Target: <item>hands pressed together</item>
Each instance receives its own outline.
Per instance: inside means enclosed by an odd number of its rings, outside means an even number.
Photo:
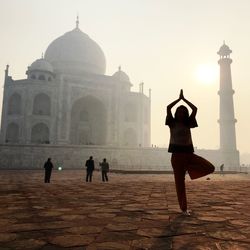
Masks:
[[[183,90],[181,89],[180,91],[179,98],[171,103],[167,106],[167,113],[170,113],[172,107],[177,103],[182,100],[187,104],[188,104],[193,111],[195,113],[193,113],[195,116],[197,109],[198,108],[194,105],[184,97]]]
[[[183,90],[181,88],[180,92],[179,97],[180,100],[184,100],[185,99],[183,94]]]

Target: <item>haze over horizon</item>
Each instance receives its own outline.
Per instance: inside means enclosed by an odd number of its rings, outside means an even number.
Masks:
[[[98,1],[40,0],[34,1],[30,0],[16,1],[0,0],[0,30],[1,34],[0,83],[2,88],[4,81],[4,71],[6,64],[10,65],[10,75],[15,79],[27,78],[25,73],[29,65],[43,54],[51,42],[68,31],[74,29],[77,13],[80,19],[80,29],[100,45],[106,57],[106,75],[112,75],[120,65],[130,78],[134,91],[138,91],[140,82],[144,82],[144,92],[148,96],[148,89],[152,88],[151,123],[151,143],[160,146],[168,146],[169,136],[169,129],[164,125],[166,105],[178,97],[180,89],[184,90],[185,97],[194,103],[198,108],[197,118],[199,127],[192,131],[194,145],[200,149],[219,149],[219,143],[219,97],[216,93],[219,89],[219,69],[217,52],[225,39],[226,44],[232,49],[232,81],[235,92],[234,98],[235,116],[237,120],[236,126],[237,146],[240,153],[250,153],[249,146],[249,140],[247,132],[250,122],[250,118],[246,108],[250,103],[249,97],[250,89],[250,76],[249,72],[250,58],[249,46],[250,42],[250,18],[249,14],[250,4],[249,0],[232,1],[234,0],[206,1],[193,0],[187,1],[166,1],[161,0],[153,1],[146,0],[128,1],[114,0]],[[203,65],[209,65],[210,73],[201,70],[197,76],[197,70]],[[2,110],[2,90],[0,96],[0,110]],[[210,75],[216,76],[207,81]]]

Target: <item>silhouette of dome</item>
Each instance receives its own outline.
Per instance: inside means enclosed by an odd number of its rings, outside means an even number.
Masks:
[[[125,82],[129,82],[130,84],[130,80],[129,77],[125,72],[121,70],[121,67],[119,67],[117,72],[115,72],[112,76],[117,79],[120,79],[118,80]]]
[[[105,74],[106,66],[106,62],[104,54],[102,50],[96,42],[91,39],[88,35],[84,33],[79,29],[77,24],[77,27],[54,40],[48,47],[45,53],[45,59],[49,61],[54,67],[54,69],[60,72],[71,74],[81,74],[85,72],[97,74]]]
[[[35,71],[33,70],[42,71],[49,72],[53,73],[53,68],[51,64],[46,60],[42,58],[40,58],[33,62],[29,68],[30,71]]]

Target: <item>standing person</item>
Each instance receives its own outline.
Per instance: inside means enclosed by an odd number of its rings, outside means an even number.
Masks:
[[[191,128],[199,127],[196,120],[197,107],[190,102],[184,98],[183,92],[181,89],[180,93],[179,98],[171,103],[167,107],[167,114],[165,124],[169,126],[170,130],[170,141],[168,151],[172,153],[171,159],[171,163],[173,168],[175,181],[176,189],[179,205],[181,210],[184,215],[190,215],[190,212],[187,208],[187,203],[185,185],[185,175],[187,171],[191,179],[196,179],[204,176],[209,174],[213,172],[215,168],[210,162],[203,158],[195,154],[194,155],[194,150],[191,135]],[[174,117],[173,118],[171,110],[181,99],[190,107],[192,111],[190,116],[188,109],[183,105],[177,107]]]
[[[50,179],[53,166],[52,161],[51,163],[51,158],[47,158],[49,159],[45,162],[44,167],[45,171],[45,175],[44,182],[46,183],[50,183]]]
[[[221,164],[220,167],[220,174],[223,175],[224,165],[225,164]]]
[[[107,181],[108,183],[108,178],[107,174],[109,171],[109,164],[106,160],[106,157],[105,159],[104,157],[103,162],[100,163],[102,174],[102,180],[103,182]]]
[[[90,156],[90,158],[86,161],[85,165],[86,167],[86,182],[90,181],[91,183],[92,181],[92,176],[94,169],[94,161],[92,156]]]

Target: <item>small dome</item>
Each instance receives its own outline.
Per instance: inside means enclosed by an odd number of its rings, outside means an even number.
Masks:
[[[54,40],[48,47],[45,53],[45,59],[49,61],[53,65],[54,69],[59,71],[59,72],[71,74],[81,74],[85,72],[96,74],[105,74],[106,66],[106,60],[103,52],[99,45],[86,34],[81,31],[78,27],[68,32]]]
[[[53,73],[53,68],[51,64],[46,60],[42,58],[41,59],[37,59],[37,60],[33,62],[29,68],[30,71],[36,70],[39,71],[44,71]]]
[[[118,71],[113,74],[112,76],[117,79],[120,79],[118,80],[125,82],[129,82],[130,84],[130,80],[129,77],[125,72],[121,70],[121,67],[119,67]]]
[[[231,55],[229,54],[233,52],[232,51],[229,47],[229,46],[226,45],[224,41],[223,45],[222,45],[217,53],[218,55],[222,56],[226,56]]]

